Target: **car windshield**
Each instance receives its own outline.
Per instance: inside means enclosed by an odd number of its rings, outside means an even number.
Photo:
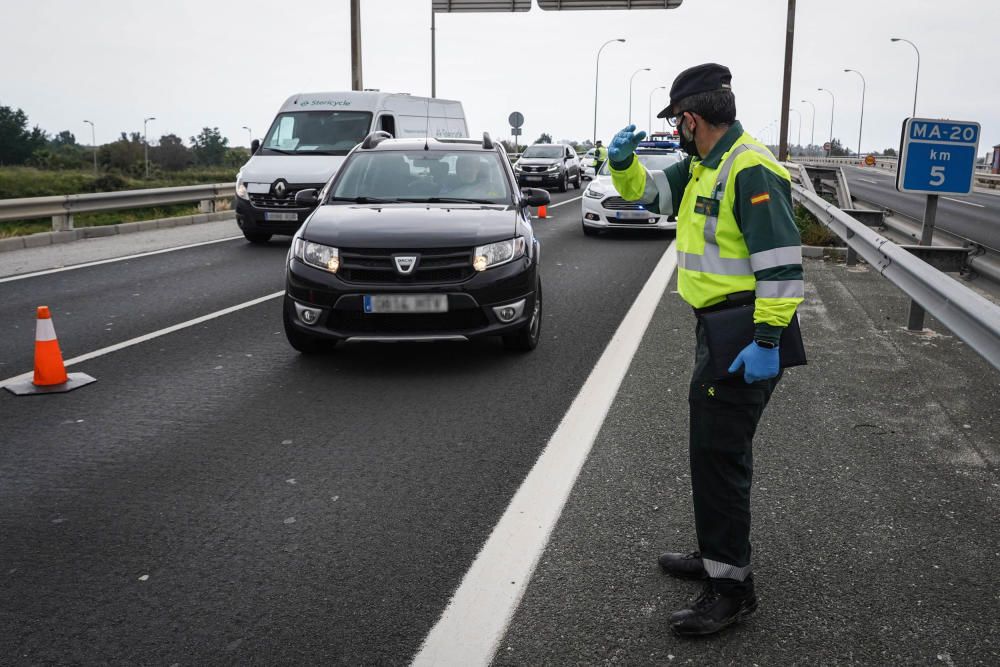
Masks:
[[[364,203],[399,202],[440,203],[476,203],[510,205],[513,201],[506,174],[497,153],[490,151],[382,151],[358,151],[343,166],[337,176],[327,203],[349,202]]]
[[[368,134],[373,114],[369,112],[349,111],[325,111],[301,111],[281,113],[277,116],[268,131],[262,144],[263,154],[314,154],[345,155]]]
[[[667,154],[647,154],[637,153],[637,157],[640,163],[650,171],[662,170],[679,161],[679,155],[675,153]],[[605,161],[601,168],[600,175],[605,176],[611,175],[609,161]]]
[[[521,157],[528,158],[558,158],[564,155],[564,147],[557,145],[532,145],[525,149]]]

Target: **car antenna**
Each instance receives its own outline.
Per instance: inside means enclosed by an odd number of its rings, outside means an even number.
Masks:
[[[426,112],[425,135],[425,144],[424,149],[425,151],[429,150],[428,140],[429,134],[429,124],[430,102],[430,98],[428,97],[426,105]]]

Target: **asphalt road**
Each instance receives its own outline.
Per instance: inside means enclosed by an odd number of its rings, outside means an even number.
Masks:
[[[1000,193],[975,192],[966,196],[940,196],[936,221],[936,227],[1000,252]],[[844,166],[851,192],[855,198],[884,206],[916,220],[923,220],[926,195],[899,193],[895,188],[895,174],[879,170]]]
[[[326,358],[302,358],[286,345],[277,298],[78,364],[99,382],[67,395],[18,398],[0,391],[0,655],[4,664],[401,664],[413,656],[670,241],[668,236],[631,234],[585,238],[580,230],[578,202],[555,208],[534,226],[541,241],[546,302],[541,346],[529,356],[506,353],[498,342],[342,346]],[[0,284],[0,379],[31,369],[34,306],[49,304],[66,358],[97,349],[280,291],[287,239],[257,248],[239,240]],[[554,202],[580,196],[572,190]]]

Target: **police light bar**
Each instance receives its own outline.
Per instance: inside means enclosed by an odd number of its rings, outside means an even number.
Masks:
[[[675,149],[680,147],[678,142],[670,141],[655,140],[653,141],[643,141],[638,144],[639,149],[640,148],[669,149]]]

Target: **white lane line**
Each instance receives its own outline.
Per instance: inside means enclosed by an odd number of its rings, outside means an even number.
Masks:
[[[241,235],[195,243],[125,256],[93,261],[74,265],[38,271],[1,278],[0,283],[4,283],[57,273],[128,260],[193,248],[243,238]]]
[[[243,309],[251,307],[283,295],[283,290],[214,312],[177,324],[140,336],[65,360],[64,365],[69,366],[133,346],[171,333],[203,323]],[[12,383],[32,378],[34,371],[31,371],[0,381],[0,389]]]
[[[942,199],[958,203],[977,207],[981,208],[985,208],[985,206],[981,204],[969,201],[964,200],[960,200],[949,197],[942,196]]]
[[[576,201],[582,199],[582,195],[577,196],[577,197],[553,204],[546,206],[549,208],[553,208]]]
[[[489,664],[517,607],[620,386],[676,266],[676,246],[672,242],[661,258],[535,464],[523,482],[466,574],[441,617],[425,639],[413,662],[414,666],[440,665],[470,667]]]
[[[878,185],[879,181],[871,179],[859,177],[857,180],[864,181],[873,184]]]

